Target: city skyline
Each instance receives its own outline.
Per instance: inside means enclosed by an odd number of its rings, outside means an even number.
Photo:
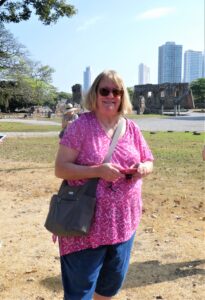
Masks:
[[[178,45],[174,42],[168,41],[163,45],[159,46],[158,51],[158,82],[159,84],[168,82],[171,83],[180,83],[182,80],[182,45]]]
[[[84,72],[83,73],[83,92],[86,93],[90,87],[91,85],[91,70],[90,66],[87,66]]]
[[[184,65],[183,82],[187,82],[189,83],[194,80],[200,78],[202,78],[205,74],[203,74],[203,71],[205,67],[205,57],[203,57],[203,53],[200,51],[199,51],[188,50],[184,52]]]
[[[48,65],[56,70],[53,76],[53,85],[57,87],[59,91],[63,91],[70,92],[73,85],[77,83],[83,84],[83,72],[88,65],[92,67],[92,80],[104,69],[114,69],[119,72],[128,87],[132,87],[138,83],[138,65],[142,62],[150,68],[150,82],[154,84],[158,82],[158,47],[169,41],[174,41],[176,44],[183,45],[183,53],[187,50],[204,51],[204,0],[195,1],[190,0],[188,6],[186,0],[155,0],[154,3],[150,0],[145,1],[137,0],[122,0],[119,5],[118,0],[104,0],[104,2],[89,1],[89,5],[79,0],[75,0],[71,2],[78,10],[78,14],[70,19],[64,18],[54,25],[50,26],[44,26],[33,16],[30,21],[14,24],[5,24],[5,26],[14,36],[19,42],[26,46],[31,55],[31,59],[39,61],[44,65]],[[186,13],[183,12],[186,6]]]
[[[138,83],[139,85],[144,84],[150,83],[150,68],[144,64],[142,63],[140,63],[138,67]]]

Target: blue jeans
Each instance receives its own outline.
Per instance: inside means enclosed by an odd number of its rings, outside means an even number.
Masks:
[[[135,233],[128,241],[112,245],[101,246],[93,249],[91,248],[72,253],[67,255],[61,256],[60,260],[61,262],[61,269],[64,292],[64,300],[91,300],[94,293],[95,292],[100,295],[107,297],[111,297],[117,294],[123,283],[128,269],[131,250],[133,244]]]

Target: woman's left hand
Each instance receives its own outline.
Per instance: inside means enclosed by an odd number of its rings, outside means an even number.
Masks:
[[[134,175],[133,173],[133,178],[139,178],[144,177],[151,173],[153,170],[153,162],[151,161],[147,161],[143,163],[139,163],[139,164],[137,168],[137,171]]]

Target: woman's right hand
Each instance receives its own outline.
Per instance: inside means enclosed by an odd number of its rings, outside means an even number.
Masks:
[[[119,178],[123,178],[124,176],[120,171],[121,167],[111,163],[104,163],[100,165],[88,166],[81,165],[75,164],[78,155],[78,151],[67,147],[63,145],[60,145],[57,155],[55,165],[55,173],[56,177],[69,180],[89,179],[92,178],[101,178],[107,181],[113,182]]]
[[[98,177],[99,177],[107,181],[113,182],[114,181],[120,178],[124,178],[124,176],[120,171],[121,168],[118,166],[114,164],[110,163],[104,163],[99,166],[98,167]]]

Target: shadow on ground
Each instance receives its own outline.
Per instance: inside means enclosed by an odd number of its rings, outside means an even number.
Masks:
[[[59,292],[63,290],[62,284],[61,277],[59,274],[58,276],[48,277],[40,281],[40,285],[41,284],[47,288],[47,289],[57,292]]]
[[[205,270],[199,267],[200,265],[205,264],[205,260],[198,260],[178,263],[162,264],[161,265],[159,261],[156,260],[152,261],[148,261],[140,263],[134,263],[130,265],[125,284],[124,289],[144,286],[163,282],[177,280],[175,279],[196,275],[205,275]],[[54,290],[58,292],[62,290],[61,275],[53,277],[48,277],[42,280],[40,283],[49,289]]]
[[[128,288],[144,286],[152,284],[177,280],[175,279],[196,275],[205,275],[205,270],[197,267],[205,263],[205,260],[198,260],[178,263],[162,264],[157,260],[149,261],[139,263],[134,263],[130,265],[129,270],[126,281],[125,288]]]

